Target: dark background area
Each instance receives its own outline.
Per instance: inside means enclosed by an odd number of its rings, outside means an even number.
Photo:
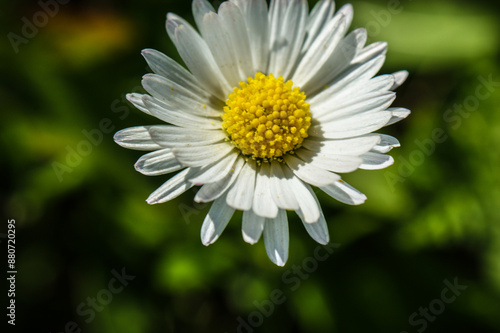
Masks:
[[[200,227],[209,206],[192,204],[196,188],[170,202],[150,207],[144,200],[169,177],[145,177],[132,168],[141,153],[120,148],[112,140],[114,132],[127,127],[160,123],[135,109],[123,98],[127,92],[140,92],[140,77],[148,71],[139,50],[152,47],[180,60],[164,29],[165,16],[170,10],[192,21],[189,1],[69,1],[44,17],[41,3],[24,1],[1,2],[0,23],[4,36],[0,49],[2,112],[0,118],[2,236],[2,277],[7,269],[7,220],[16,220],[16,332],[60,332],[216,332],[306,332],[500,332],[500,61],[500,12],[497,1],[401,0],[399,6],[391,7],[387,1],[353,1],[355,19],[351,28],[367,27],[370,41],[387,40],[390,49],[382,74],[404,69],[411,73],[407,83],[399,89],[395,105],[412,109],[409,119],[380,131],[397,137],[403,146],[391,152],[397,163],[381,171],[357,171],[344,177],[369,197],[365,205],[350,207],[319,193],[334,245],[329,252],[309,238],[296,215],[290,214],[290,257],[284,269],[269,262],[262,241],[252,247],[241,239],[241,214],[236,214],[220,240],[206,249],[199,240]],[[38,16],[40,26],[30,31],[22,17],[31,22]],[[6,312],[8,285],[4,283],[2,307]],[[463,285],[453,292],[449,285]]]

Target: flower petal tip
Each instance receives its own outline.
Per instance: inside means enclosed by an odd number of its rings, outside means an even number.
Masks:
[[[317,242],[322,245],[326,245],[330,242],[329,237],[326,238],[318,239]]]
[[[276,264],[276,265],[280,267],[284,267],[286,263],[286,261],[284,261],[280,258],[275,258],[277,259],[272,261]]]
[[[202,235],[201,240],[201,241],[204,246],[208,246],[214,243],[218,238],[219,237],[215,237],[207,235]]]
[[[288,258],[282,258],[280,254],[276,249],[273,254],[270,257],[271,261],[278,266],[281,267],[285,266],[287,259]]]
[[[259,241],[255,239],[251,237],[250,237],[243,232],[242,234],[243,238],[244,241],[249,244],[252,245],[256,244]]]
[[[159,202],[155,199],[150,197],[147,199],[146,198],[146,202],[150,205],[153,205],[158,203]]]

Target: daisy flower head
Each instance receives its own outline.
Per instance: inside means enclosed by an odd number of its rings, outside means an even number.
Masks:
[[[403,71],[387,75],[375,76],[384,63],[387,45],[381,41],[365,46],[367,34],[363,27],[347,33],[353,16],[352,6],[348,4],[335,11],[334,0],[320,0],[310,12],[306,0],[270,0],[269,9],[265,0],[232,0],[222,3],[217,11],[207,0],[193,0],[192,7],[198,31],[181,17],[171,13],[167,14],[166,29],[188,70],[157,50],[145,49],[142,53],[154,74],[144,75],[142,85],[148,94],[131,93],[126,96],[138,109],[168,124],[133,127],[116,133],[114,140],[124,148],[153,151],[142,156],[135,165],[136,170],[145,175],[161,175],[177,172],[146,199],[149,204],[163,203],[173,199],[194,186],[201,186],[194,199],[198,202],[213,202],[201,228],[202,244],[209,245],[218,239],[236,210],[243,211],[242,224],[243,239],[250,244],[256,243],[262,235],[268,256],[276,265],[283,266],[287,262],[289,242],[287,211],[296,211],[310,237],[323,245],[329,242],[327,224],[312,185],[343,203],[357,205],[365,202],[366,196],[342,180],[339,174],[352,172],[358,169],[381,169],[394,163],[392,157],[384,154],[400,144],[396,138],[372,132],[405,118],[410,110],[390,107],[395,98],[394,90],[404,82],[408,73]]]

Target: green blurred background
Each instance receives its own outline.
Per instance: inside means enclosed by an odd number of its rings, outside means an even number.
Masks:
[[[397,7],[394,1],[353,1],[355,14],[352,28],[367,26],[370,41],[389,41],[389,52],[382,74],[407,69],[411,74],[394,105],[412,109],[410,118],[380,131],[398,137],[403,146],[391,152],[397,162],[387,170],[357,171],[344,178],[369,196],[365,205],[349,207],[320,194],[335,250],[323,261],[313,260],[315,251],[324,251],[309,237],[293,213],[290,217],[290,258],[283,269],[269,262],[262,241],[252,247],[241,240],[241,215],[236,215],[218,242],[205,249],[198,236],[208,205],[193,205],[194,189],[169,203],[149,207],[144,199],[169,177],[143,177],[132,166],[142,153],[121,148],[112,141],[113,132],[127,127],[160,123],[135,109],[123,99],[127,92],[139,92],[141,76],[148,71],[139,50],[152,47],[180,60],[164,29],[165,12],[172,11],[192,21],[189,1],[148,0],[142,1],[72,1],[58,6],[58,11],[35,31],[23,31],[23,17],[44,23],[40,3],[25,1],[2,1],[0,15],[4,36],[0,51],[2,113],[0,122],[1,168],[2,248],[4,252],[7,219],[17,220],[17,331],[22,332],[232,332],[500,332],[500,92],[500,11],[497,1],[401,0]],[[445,280],[468,287],[448,303],[443,302],[442,293],[450,299]],[[123,269],[131,277],[122,288],[113,278]]]

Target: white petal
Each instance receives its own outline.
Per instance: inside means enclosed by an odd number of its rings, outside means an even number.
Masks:
[[[327,23],[321,32],[300,61],[292,80],[297,86],[303,86],[315,76],[317,72],[321,70],[322,66],[329,60],[337,47],[339,42],[345,35],[347,28],[346,16],[340,13]]]
[[[275,77],[282,76],[286,79],[288,78],[292,68],[294,68],[301,49],[305,34],[305,28],[308,12],[308,5],[306,0],[294,0],[290,1],[276,0],[272,0],[269,13],[270,23],[270,44],[271,49],[269,70]]]
[[[343,155],[351,155],[358,156],[371,150],[374,146],[380,142],[380,136],[370,134],[365,136],[344,139],[330,140],[315,140],[311,138],[303,141],[303,147],[304,147],[314,152]]]
[[[285,166],[281,167],[281,163],[275,162],[271,162],[271,175],[269,185],[272,198],[277,206],[282,209],[286,209],[295,210],[299,209],[299,204],[293,192],[292,181],[291,177],[286,177],[285,173],[283,168],[288,168]]]
[[[221,113],[220,110],[214,109],[209,105],[210,97],[207,93],[200,94],[187,87],[183,86],[157,74],[147,74],[143,76],[142,84],[146,91],[159,100],[170,110],[176,110],[180,113],[188,113],[196,116],[207,117],[220,117]]]
[[[392,116],[388,123],[385,125],[387,126],[391,125],[400,121],[406,118],[411,112],[410,110],[403,108],[389,108],[388,111],[392,112]]]
[[[224,76],[230,86],[235,86],[244,78],[246,78],[240,70],[239,64],[239,60],[236,55],[231,33],[226,28],[225,20],[219,15],[210,11],[210,13],[205,14],[202,22],[203,26],[204,38],[216,62],[218,67]],[[236,7],[234,4],[228,3],[232,6]],[[244,22],[239,23],[244,25]]]
[[[358,77],[354,79],[339,91],[331,94],[331,96],[324,95],[320,98],[316,99],[316,102],[311,102],[315,115],[323,114],[327,115],[335,110],[342,109],[341,105],[352,105],[355,100],[359,101],[363,99],[367,99],[370,96],[375,97],[377,93],[381,96],[390,92],[390,90],[394,83],[394,77],[391,75],[381,75],[367,80],[368,77],[375,73],[374,71],[363,77]],[[322,113],[321,109],[325,109]]]
[[[222,24],[229,35],[232,48],[235,54],[236,64],[239,69],[241,79],[245,79],[249,76],[255,76],[254,66],[250,42],[249,33],[254,34],[256,33],[254,31],[248,32],[244,17],[239,7],[231,2],[225,2],[220,6],[219,13]],[[236,86],[239,82],[235,81],[232,86]]]
[[[369,93],[377,91],[387,91],[392,90],[393,84],[394,86],[395,79],[393,75],[385,74],[387,75],[381,75],[374,77],[368,81],[368,83],[364,85],[359,87],[359,92],[362,93]]]
[[[183,168],[181,164],[177,161],[173,154],[171,150],[167,148],[155,151],[151,153],[144,155],[137,161],[135,165],[135,169],[139,172],[145,175],[152,176],[161,175],[176,171],[177,171]]]
[[[197,78],[206,89],[221,100],[227,99],[227,93],[231,91],[231,87],[226,80],[220,71],[206,43],[192,27],[184,20],[173,14],[169,14],[166,26],[169,35],[176,47],[180,55],[193,75]]]
[[[227,199],[226,201],[228,205],[236,209],[241,210],[248,210],[252,208],[254,190],[255,186],[256,170],[255,161],[249,160],[243,167],[237,179],[232,186],[228,191]]]
[[[130,93],[126,95],[126,99],[131,103],[138,109],[143,112],[149,115],[151,115],[151,112],[147,109],[142,100],[143,94],[134,93]]]
[[[206,14],[211,13],[215,13],[216,11],[215,9],[209,1],[205,0],[194,0],[192,3],[192,10],[193,14],[196,24],[202,35],[203,37],[205,35],[203,20]]]
[[[284,266],[288,258],[289,238],[288,223],[286,213],[286,211],[280,209],[278,215],[275,219],[266,219],[264,227],[264,242],[267,253],[272,262],[279,266]]]
[[[226,139],[226,136],[222,130],[210,130],[187,129],[182,127],[170,126],[151,126],[149,130],[151,137],[155,142],[163,147],[167,147],[171,148],[180,147],[204,146],[222,141]]]
[[[173,199],[177,197],[186,191],[194,186],[194,185],[187,180],[196,170],[188,168],[178,173],[166,182],[149,196],[147,200],[146,200],[148,204],[154,204],[163,203]]]
[[[377,145],[372,148],[373,151],[381,153],[386,153],[396,147],[400,147],[400,144],[398,140],[394,137],[388,135],[380,134],[376,134],[379,138],[380,136],[380,141]]]
[[[310,103],[314,106],[315,109],[320,109],[325,104],[331,107],[335,103],[343,99],[347,99],[356,93],[357,88],[362,89],[362,86],[380,70],[385,60],[385,56],[383,55],[365,63],[356,66],[352,66],[349,71],[344,72],[335,78],[335,82],[330,82],[328,88],[327,88],[317,95],[310,99]],[[315,110],[316,114],[320,114],[319,111]]]
[[[210,95],[202,89],[199,81],[186,69],[166,55],[154,49],[145,49],[141,52],[143,56],[153,72],[164,77],[193,92],[200,96],[209,97]]]
[[[150,110],[151,114],[159,119],[171,124],[181,127],[189,128],[214,129],[220,129],[222,125],[222,121],[211,118],[206,118],[197,116],[177,110],[170,109],[162,102],[148,95],[143,95],[142,99],[146,107]]]
[[[318,220],[312,223],[309,223],[304,220],[303,214],[301,210],[296,211],[297,214],[301,219],[306,230],[311,237],[316,241],[321,244],[325,245],[330,241],[328,229],[324,215],[320,208],[320,216]],[[314,194],[314,198],[318,206],[319,208],[320,204],[316,196]]]
[[[395,79],[395,83],[394,84],[391,88],[391,90],[394,90],[400,87],[405,82],[409,75],[408,71],[402,70],[404,71],[399,71],[392,74],[393,75]]]
[[[173,149],[173,152],[176,157],[183,165],[193,167],[197,167],[206,166],[214,163],[222,159],[234,150],[234,146],[226,142],[222,142],[222,143],[206,146],[181,147]]]
[[[385,42],[376,42],[367,46],[360,51],[358,53],[354,59],[353,58],[353,63],[356,64],[365,63],[369,61],[387,53],[387,43]]]
[[[204,184],[217,182],[225,178],[231,171],[233,167],[235,161],[240,154],[234,153],[228,155],[219,162],[217,162],[213,165],[202,169],[199,174],[188,180],[195,184]]]
[[[325,187],[320,187],[320,189],[335,199],[343,203],[351,205],[359,205],[365,202],[366,196],[362,193],[342,180]]]
[[[328,60],[310,81],[305,85],[301,87],[304,91],[308,91],[308,96],[313,96],[319,91],[323,90],[334,82],[338,81],[338,77],[340,77],[353,62],[353,60],[366,41],[367,36],[366,29],[360,28],[351,32],[343,39],[339,42],[338,46]]]
[[[346,17],[346,22],[347,28],[349,28],[352,22],[353,18],[353,9],[352,5],[348,3],[348,4],[343,5],[337,12],[335,15],[339,15]]]
[[[385,92],[374,92],[364,95],[363,94],[351,96],[344,101],[331,105],[325,105],[326,103],[321,104],[327,108],[323,109],[319,109],[318,115],[316,115],[316,119],[322,123],[334,122],[346,116],[351,116],[365,112],[372,112],[386,110],[394,101],[397,95],[393,92]]]
[[[368,170],[377,170],[385,168],[393,164],[395,160],[391,157],[393,156],[378,153],[374,152],[368,152],[360,156],[363,160],[363,163],[358,168]]]
[[[305,223],[303,220],[303,225],[310,236],[317,242],[323,245],[328,244],[330,239],[328,229],[325,219],[322,212],[319,220],[313,223]],[[297,213],[300,217],[301,212],[297,210]]]
[[[300,149],[296,151],[296,155],[302,160],[311,165],[318,168],[334,172],[345,173],[352,172],[359,168],[359,167],[363,161],[360,157],[352,155],[340,155],[332,153],[326,152],[315,152],[305,149]]]
[[[311,126],[308,133],[309,135],[319,137],[333,139],[347,138],[349,137],[360,136],[377,130],[386,125],[393,115],[388,111],[379,111],[377,112],[367,112],[357,115],[340,119],[326,124]]]
[[[207,246],[215,242],[223,232],[231,218],[235,210],[226,204],[225,196],[222,196],[213,203],[203,223],[201,230],[201,240],[204,245]]]
[[[298,177],[303,181],[314,186],[326,186],[335,182],[339,180],[341,177],[333,173],[306,163],[303,161],[289,154],[285,158],[286,163],[297,177]]]
[[[218,198],[227,191],[227,190],[234,182],[237,178],[245,162],[243,158],[239,157],[235,162],[231,171],[228,175],[220,181],[203,185],[197,193],[194,199],[195,202],[203,203],[210,202]]]
[[[264,227],[265,218],[257,215],[251,210],[243,211],[242,224],[242,234],[244,241],[250,244],[254,244],[257,243],[263,233]]]
[[[319,34],[323,29],[326,23],[332,18],[335,8],[335,2],[332,0],[320,0],[314,7],[311,11],[307,22],[306,29],[307,33],[306,36],[305,41],[302,47],[302,53],[305,53]]]
[[[316,196],[309,185],[304,183],[296,177],[292,177],[293,185],[293,190],[295,195],[298,200],[299,204],[300,217],[307,223],[313,223],[317,221],[320,217],[321,213],[321,209],[318,203]]]
[[[270,185],[271,183],[270,176],[271,178],[271,167],[269,163],[263,163],[257,173],[255,190],[253,203],[252,208],[255,213],[260,216],[268,218],[275,218],[278,213],[278,208],[271,195]]]
[[[239,7],[245,19],[252,57],[254,65],[254,73],[260,72],[267,73],[267,69],[269,58],[269,28],[267,4],[265,0],[255,0],[251,1],[241,0],[230,0]]]
[[[155,150],[163,148],[151,139],[149,132],[150,126],[139,126],[125,129],[118,132],[114,135],[114,141],[121,146],[125,148],[137,150],[150,151]]]

